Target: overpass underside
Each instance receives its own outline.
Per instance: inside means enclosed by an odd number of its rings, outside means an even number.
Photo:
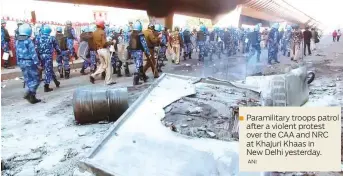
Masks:
[[[185,15],[211,19],[215,23],[219,21],[223,16],[239,8],[241,15],[272,22],[286,22],[298,24],[303,27],[306,26],[320,26],[319,22],[287,3],[286,0],[39,0],[42,1],[48,1],[68,3],[81,4],[95,5],[115,7],[142,10],[146,10],[149,17],[156,17],[153,19],[158,19],[168,27],[171,28],[173,24],[173,13],[181,14]],[[237,24],[240,20],[238,16]]]

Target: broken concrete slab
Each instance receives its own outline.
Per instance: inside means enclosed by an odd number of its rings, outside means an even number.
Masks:
[[[186,78],[178,78],[164,73],[122,116],[114,125],[101,143],[97,144],[93,152],[83,162],[81,167],[99,176],[106,175],[142,175],[140,174],[155,176],[163,175],[170,176],[178,175],[191,176],[199,174],[206,175],[211,175],[211,173],[217,173],[221,175],[260,176],[262,173],[240,173],[238,166],[238,155],[239,147],[238,142],[231,142],[202,138],[192,138],[176,133],[162,125],[160,121],[165,115],[164,108],[182,97],[195,94],[195,85]],[[172,168],[170,163],[173,163]]]

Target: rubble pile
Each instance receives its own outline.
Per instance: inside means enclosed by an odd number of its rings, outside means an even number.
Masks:
[[[233,87],[212,85],[208,84],[200,83],[197,86],[197,93],[193,95],[183,98],[171,104],[165,108],[165,116],[162,120],[162,124],[174,131],[187,136],[203,138],[210,138],[228,141],[236,141],[239,139],[238,132],[238,108],[244,106],[261,106],[258,94],[254,92]]]

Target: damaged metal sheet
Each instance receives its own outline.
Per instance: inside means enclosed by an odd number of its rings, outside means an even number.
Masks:
[[[239,146],[237,141],[221,140],[205,138],[191,137],[173,131],[161,123],[166,114],[165,110],[171,112],[169,106],[184,97],[189,98],[197,98],[199,92],[207,91],[210,89],[215,92],[220,92],[221,88],[226,86],[205,83],[197,78],[187,77],[164,74],[146,91],[140,97],[121,117],[114,125],[103,141],[101,141],[87,159],[83,161],[81,167],[92,172],[98,176],[106,175],[127,176],[146,175],[153,176],[171,176],[180,175],[184,176],[205,175],[211,175],[215,176],[224,175],[231,176],[235,175],[246,176],[260,176],[262,173],[239,173],[238,161],[239,157]],[[209,137],[214,135],[210,132],[208,132]],[[223,95],[227,93],[222,92]]]

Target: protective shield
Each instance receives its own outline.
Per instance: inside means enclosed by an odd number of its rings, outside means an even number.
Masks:
[[[79,44],[78,53],[78,57],[79,57],[85,60],[88,60],[87,57],[89,49],[89,47],[88,42],[84,41],[83,41]]]

